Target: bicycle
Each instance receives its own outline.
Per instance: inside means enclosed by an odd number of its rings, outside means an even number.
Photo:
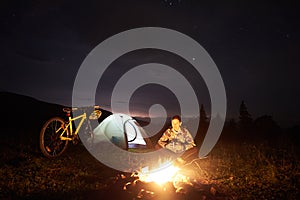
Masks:
[[[93,137],[92,127],[90,120],[94,120],[99,119],[102,113],[99,106],[94,106],[93,112],[87,118],[87,110],[92,107],[78,108],[63,108],[63,112],[65,112],[67,117],[67,121],[61,117],[54,117],[45,122],[40,132],[40,138],[39,140],[40,144],[40,148],[42,152],[46,157],[51,158],[56,157],[62,154],[66,149],[70,140],[75,144],[77,144],[79,140],[78,134],[84,123],[86,122],[85,131],[84,135],[90,135],[87,137]],[[70,114],[74,111],[82,111],[83,113],[75,117]],[[78,124],[77,128],[75,128],[74,120],[80,120]]]

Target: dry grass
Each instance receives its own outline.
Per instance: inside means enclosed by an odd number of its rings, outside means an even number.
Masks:
[[[227,194],[235,199],[300,199],[300,166],[299,157],[292,146],[277,148],[272,148],[268,146],[248,144],[234,145],[230,145],[218,144],[206,159],[196,161],[194,169],[198,174],[198,178],[216,185],[218,189]],[[54,159],[49,159],[45,158],[39,153],[28,146],[19,145],[18,147],[12,146],[1,152],[0,177],[0,198],[9,198],[32,197],[46,193],[51,194],[67,194],[71,198],[79,198],[81,194],[91,191],[107,190],[115,181],[118,172],[103,165],[93,158],[84,148],[80,143],[76,146],[70,146],[62,156]]]
[[[240,144],[242,145],[220,145],[216,146],[207,159],[198,161],[198,164],[208,173],[208,180],[213,181],[211,180],[217,181],[219,187],[224,191],[226,191],[237,199],[299,199],[300,195],[300,165],[299,158],[292,147],[277,149],[262,145]]]

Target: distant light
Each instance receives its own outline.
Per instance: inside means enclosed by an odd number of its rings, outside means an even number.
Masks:
[[[192,60],[195,61],[195,58],[193,56]]]

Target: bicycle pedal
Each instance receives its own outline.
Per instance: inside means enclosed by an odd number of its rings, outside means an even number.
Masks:
[[[79,137],[77,136],[75,137],[74,137],[72,141],[73,143],[74,144],[78,144],[79,142]]]

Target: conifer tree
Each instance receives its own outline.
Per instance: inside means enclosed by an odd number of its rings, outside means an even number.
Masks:
[[[239,115],[239,128],[244,131],[248,131],[252,128],[252,124],[253,120],[250,114],[249,113],[244,101],[243,100],[240,106]]]
[[[204,123],[207,122],[208,118],[205,110],[203,104],[201,104],[200,113],[200,123]]]

